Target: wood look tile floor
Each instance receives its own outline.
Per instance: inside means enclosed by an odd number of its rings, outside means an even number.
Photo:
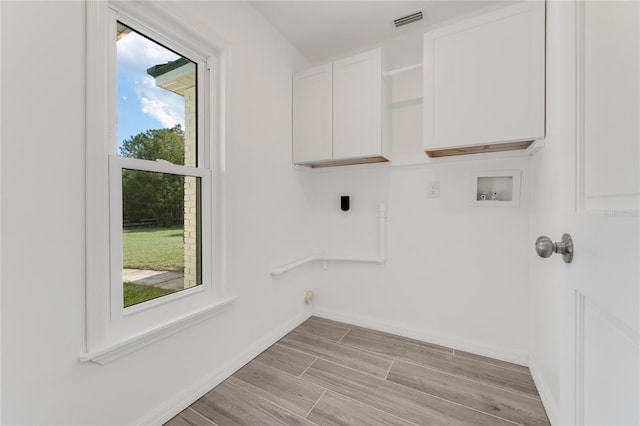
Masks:
[[[312,317],[168,422],[167,426],[302,425],[420,425],[550,425],[528,368],[448,348],[316,317]]]

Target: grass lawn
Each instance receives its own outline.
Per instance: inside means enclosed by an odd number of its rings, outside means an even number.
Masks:
[[[184,271],[184,248],[183,237],[184,235],[183,226],[177,226],[162,228],[157,227],[149,228],[143,228],[125,229],[123,232],[123,267],[127,269],[143,269],[163,271]]]
[[[170,290],[141,285],[128,282],[124,282],[124,307],[130,306],[153,299],[176,292],[174,290]]]

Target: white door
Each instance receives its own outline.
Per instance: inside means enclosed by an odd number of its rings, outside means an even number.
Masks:
[[[570,292],[566,329],[564,342],[565,366],[569,367],[562,379],[566,398],[561,403],[564,421],[577,424],[596,425],[640,425],[639,356],[640,219],[639,215],[640,185],[640,3],[636,1],[606,2],[579,0],[576,4],[576,95],[576,189],[577,199],[575,212],[568,218],[567,232],[572,234],[575,246],[575,255],[572,263],[566,268]]]

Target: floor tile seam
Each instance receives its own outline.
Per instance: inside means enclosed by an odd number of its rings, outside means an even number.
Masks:
[[[357,327],[357,326],[339,321],[332,320],[327,318],[320,317],[315,315],[313,315],[307,319],[312,321],[310,322],[317,322],[326,324],[328,326],[347,329],[352,329],[353,327]]]
[[[378,411],[382,412],[395,418],[403,421],[415,426],[421,426],[411,421],[396,414],[390,412],[380,407],[377,407],[373,405],[351,397],[339,391],[333,390],[328,389],[328,391],[339,395],[347,399],[356,403],[364,405]]]
[[[267,367],[267,369],[275,370],[279,373],[282,373],[286,375],[292,377],[290,378],[300,379],[301,375],[304,374],[309,367],[311,367],[315,361],[315,360],[307,367],[305,369],[299,376],[297,376],[291,373],[269,365],[256,358],[255,358],[247,364],[247,365],[251,363],[258,363],[265,367]],[[238,380],[245,382],[245,381],[240,378],[235,376],[235,372],[234,374],[229,377],[232,377]]]
[[[410,347],[413,349],[419,350],[421,353],[425,353],[429,354],[433,353],[434,357],[436,354],[443,355],[448,355],[453,356],[453,349],[452,352],[444,351],[436,349],[430,348]],[[371,350],[362,349],[355,344],[343,341],[339,343],[351,347],[357,349],[370,352],[382,356],[389,357],[393,357],[397,358],[396,354],[392,356],[393,355],[384,354],[380,352],[375,352]],[[394,346],[398,346],[395,343]],[[427,351],[424,350],[427,349]]]
[[[320,426],[315,423],[310,421],[309,420],[274,402],[256,393],[251,390],[230,382],[226,382],[230,385],[236,388],[251,394],[256,397],[272,405],[281,409],[295,417],[302,419],[300,420],[305,420],[317,426]],[[244,383],[247,383],[239,379],[237,379]],[[323,386],[316,385],[321,388]]]
[[[524,426],[523,424],[512,420],[507,419],[491,413],[475,408],[466,405],[437,395],[410,387],[397,382],[389,381],[387,382],[393,383],[400,386],[432,397],[470,410],[483,414],[520,426]]]
[[[187,409],[193,411],[197,416],[201,417],[207,421],[210,426],[218,426],[218,424],[213,421],[202,414],[190,405]]]
[[[358,351],[383,358],[392,361],[386,378],[390,372],[394,361],[401,361],[416,366],[424,368],[469,381],[478,384],[487,386],[495,389],[504,391],[537,401],[541,401],[541,397],[524,392],[475,379],[472,379],[465,376],[445,371],[430,365],[425,364],[415,361],[400,357],[392,357],[360,348],[346,343],[333,341],[319,337],[319,339],[328,342],[339,344]],[[323,357],[312,354],[301,349],[291,347],[283,345],[279,341],[275,344],[279,344],[287,349],[307,355],[312,356],[316,358],[305,370],[299,377],[301,377],[319,358],[336,364],[374,377],[378,377],[370,373],[361,371],[339,363],[335,362]],[[493,366],[493,364],[483,363],[486,364]],[[528,386],[526,383],[522,385]]]
[[[537,401],[541,401],[540,397],[521,391],[514,389],[509,388],[495,384],[483,381],[476,379],[469,378],[465,376],[445,371],[440,369],[436,367],[409,360],[402,358],[398,358],[395,360],[402,362],[415,366],[438,372],[446,375],[462,379],[478,384],[487,386],[495,389],[500,390],[530,399]]]
[[[260,361],[255,361],[260,364],[261,364],[269,369],[275,370],[279,373],[282,373],[290,377],[301,381],[309,385],[312,385],[323,390],[319,397],[314,403],[314,407],[322,397],[327,390],[325,387],[309,381],[302,378],[302,374],[304,374],[318,359],[316,358],[304,371],[300,376],[296,376],[290,373],[276,368],[266,364]],[[257,387],[247,381],[233,375],[231,375],[234,379],[239,381],[247,385]],[[247,391],[256,396],[260,396],[246,387],[242,387],[236,384],[236,386]],[[275,405],[277,405],[276,403],[266,398],[262,397],[262,399],[270,402]],[[271,394],[271,392],[264,390],[269,394]],[[301,415],[295,414],[299,417]]]
[[[301,378],[306,372],[318,359],[318,357],[314,357],[314,359],[304,370],[301,374],[295,377]]]
[[[373,355],[392,361],[386,376],[387,377],[391,370],[394,361],[401,361],[416,366],[424,368],[469,381],[478,384],[487,386],[495,389],[504,391],[531,399],[537,401],[541,401],[540,397],[517,390],[486,382],[469,378],[461,375],[448,372],[429,365],[424,364],[403,358],[397,357],[389,358],[378,353],[366,350],[344,343],[333,342],[349,348]],[[379,377],[370,373],[361,371],[337,362],[328,359],[324,357],[315,355],[298,348],[291,348],[288,346],[284,346],[288,349],[315,357],[317,359],[298,377],[300,377],[319,359],[321,359],[352,370],[378,378]],[[319,338],[321,339],[329,342],[329,340]]]
[[[394,357],[386,373],[384,380],[387,381],[391,370],[396,360]]]
[[[330,391],[341,395],[351,400],[374,408],[401,419],[406,421],[412,424],[416,424],[404,418],[394,414],[380,407],[376,407],[372,405],[361,400],[356,399],[348,396],[337,390],[326,388]],[[350,367],[342,365],[338,363],[326,359],[318,358],[331,364],[353,371],[357,373],[366,374],[360,371]],[[386,380],[375,376],[370,376],[383,382],[387,382]],[[315,384],[314,382],[308,381],[310,382]]]
[[[340,340],[335,340],[322,336],[317,335],[319,334],[314,334],[313,332],[309,331],[300,330],[296,328],[290,331],[289,335],[291,332],[295,332],[309,336],[320,338],[324,340],[329,341],[336,343]],[[345,335],[350,331],[351,330],[346,330]],[[344,337],[342,335],[341,339]]]
[[[324,390],[322,394],[320,396],[315,402],[310,409],[309,409],[304,418],[308,420],[308,417],[311,412],[316,406],[319,402],[324,396],[328,390],[327,388],[324,388]]]
[[[295,332],[301,334],[305,336],[316,338],[325,342],[337,344],[341,344],[340,341],[330,339],[325,337],[310,333],[306,333],[295,329],[289,333],[281,339],[277,342],[279,342],[284,339],[292,333]],[[348,335],[348,330],[346,334],[345,332],[345,337],[347,333]]]
[[[380,376],[377,376],[368,372],[356,369],[335,361],[329,359],[321,356],[311,354],[302,350],[295,349],[291,349],[306,355],[311,355],[315,357],[316,359],[305,371],[300,377],[301,379],[305,372],[315,364],[318,360],[322,360],[339,366],[345,368],[376,378],[380,378]],[[392,359],[386,359],[390,361]]]
[[[321,359],[321,357],[318,357],[318,356],[305,351],[305,350],[297,348],[286,346],[285,345],[286,348],[304,355],[314,357],[315,359],[311,364],[311,366],[307,367],[307,371],[318,359]]]
[[[379,380],[383,382],[387,382],[384,378],[367,373],[349,366],[343,365],[338,362],[327,359],[326,358],[318,357],[318,358],[311,367],[316,364],[317,361],[320,360],[327,362],[336,366],[350,370],[354,372],[367,375],[369,377]],[[307,382],[309,380],[304,379],[304,377],[300,377]],[[319,385],[317,385],[321,387],[323,386]]]
[[[392,383],[396,385],[412,391],[418,392],[422,394],[431,396],[442,401],[443,401],[484,414],[488,415],[492,417],[500,419],[519,426],[524,426],[520,423],[518,423],[511,420],[505,419],[496,415],[479,410],[448,399],[444,398],[406,386],[399,383],[387,380],[372,376],[374,378],[387,383]],[[323,360],[340,367],[346,368],[355,372],[362,373],[362,372],[349,367],[343,366],[334,362],[327,360]],[[340,393],[340,392],[327,388],[333,392]],[[321,387],[321,385],[317,385]]]
[[[306,352],[300,350],[296,350],[295,348],[290,347],[283,343],[283,339],[279,339],[274,345],[274,346],[278,346],[283,349],[301,353],[301,354],[305,355],[309,357],[316,358],[316,356]]]
[[[365,349],[339,341],[335,341],[319,336],[309,334],[305,333],[299,333],[307,336],[316,338],[325,342],[339,345],[355,350],[382,358],[388,360],[392,360],[394,357],[387,355],[377,352]],[[281,344],[280,342],[284,339],[284,338],[275,343],[277,344]],[[349,333],[347,332],[345,336]]]
[[[302,374],[304,374],[315,362],[319,358],[316,358],[305,370],[300,376],[296,376],[292,374],[285,371],[280,370],[276,368],[263,363],[261,361],[253,360],[256,362],[263,365],[263,366],[276,371],[284,374],[307,384],[310,384],[319,388],[323,390],[321,396],[326,392],[327,388],[317,384],[309,381],[302,378]],[[246,384],[252,386],[256,386],[238,377],[232,376],[231,377]],[[253,394],[256,392],[249,391]],[[319,397],[314,404],[320,399]],[[266,393],[271,393],[270,391]],[[241,389],[245,389],[244,387]]]
[[[340,344],[351,349],[352,349],[365,353],[383,358],[392,361],[398,359],[396,356],[388,355],[390,354],[385,354],[380,352],[376,352],[372,350],[364,349],[354,345],[348,343],[340,342]]]
[[[500,365],[479,359],[475,358],[468,357],[464,355],[457,355],[455,349],[453,349],[453,356],[467,360],[478,362],[480,362],[486,365],[490,365],[494,367],[500,368],[511,371],[522,373],[526,373],[530,374],[530,370],[527,366],[523,366],[516,364],[515,365],[522,368],[513,367]],[[521,368],[527,369],[527,372],[523,371]],[[500,359],[496,361],[501,361]],[[460,352],[459,349],[457,352]],[[502,361],[505,362],[507,361]]]
[[[345,347],[349,349],[353,350],[373,356],[388,361],[392,361],[393,357],[368,350],[363,349],[347,344],[339,342],[333,341],[320,337],[317,338],[323,341],[326,343],[330,343]],[[282,343],[281,344],[282,338],[280,342],[279,340],[276,344],[280,344],[288,349],[294,349]],[[317,355],[306,352],[300,349],[299,351],[312,356],[317,357]]]
[[[406,341],[401,343],[409,344],[413,346],[427,345],[432,346],[430,349],[440,352],[446,353],[450,353],[451,355],[455,355],[456,348],[445,346],[408,337],[402,336],[392,333],[354,325],[336,321],[339,325],[333,325],[340,328],[349,328],[348,332],[339,340],[340,343],[349,332],[361,330],[364,334],[369,333],[376,335],[379,337],[385,337],[388,335]],[[512,369],[515,371],[519,371],[518,369],[511,367],[504,367],[496,365],[498,367]],[[462,355],[457,355],[466,359],[473,359],[465,357]],[[480,361],[491,365],[495,365],[484,361]],[[323,319],[322,317],[315,317]]]
[[[341,343],[344,338],[350,333],[351,329],[347,329],[347,330],[343,336],[339,339],[337,343]]]
[[[247,387],[243,387],[237,384],[235,385],[238,387],[242,387],[242,389],[246,389],[247,391],[257,395],[257,393],[249,389],[250,386],[256,388],[261,389],[270,395],[274,393],[246,381],[238,377],[231,376],[235,381],[239,381],[248,386]],[[321,386],[304,379],[300,377],[295,376],[283,371],[283,373],[308,385],[310,384],[320,389],[323,393],[327,389],[323,386]],[[264,365],[269,368],[274,368],[267,365]],[[280,370],[277,371],[280,372]]]
[[[514,367],[500,365],[474,358],[470,358],[463,355],[456,355],[456,349],[451,347],[443,346],[423,348],[419,347],[422,343],[429,344],[428,342],[415,341],[417,342],[410,341],[412,342],[399,342],[402,344],[407,344],[418,349],[428,349],[440,353],[453,355],[451,356],[461,358],[466,360],[483,363],[483,365],[487,365],[505,370],[526,374],[526,372],[521,369]],[[349,329],[338,341],[334,341],[334,343],[338,343],[352,348],[383,357],[389,357],[389,355],[369,350],[363,349],[351,344],[343,342],[344,338],[353,330]],[[398,337],[402,339],[409,339],[402,336],[398,336],[391,333],[388,333],[375,330],[374,329],[372,334],[385,333],[395,337]],[[324,340],[331,341],[331,340],[318,335],[317,337]],[[370,332],[365,327],[363,333]],[[301,332],[302,334],[311,335],[311,334]],[[528,368],[525,366],[521,366],[519,367]]]
[[[375,337],[383,339],[389,339],[389,336],[394,339],[401,341],[397,343],[420,349],[426,349],[447,354],[453,355],[455,350],[454,348],[433,343],[426,341],[418,340],[387,332],[379,331],[378,330],[362,328],[362,333],[364,334],[369,333],[374,335]]]

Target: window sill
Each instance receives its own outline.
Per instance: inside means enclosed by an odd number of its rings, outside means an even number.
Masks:
[[[79,359],[82,362],[91,361],[101,365],[105,365],[113,361],[143,348],[195,324],[226,311],[234,302],[236,298],[233,296],[218,300],[216,303],[172,321],[119,342],[95,351],[80,354]]]

